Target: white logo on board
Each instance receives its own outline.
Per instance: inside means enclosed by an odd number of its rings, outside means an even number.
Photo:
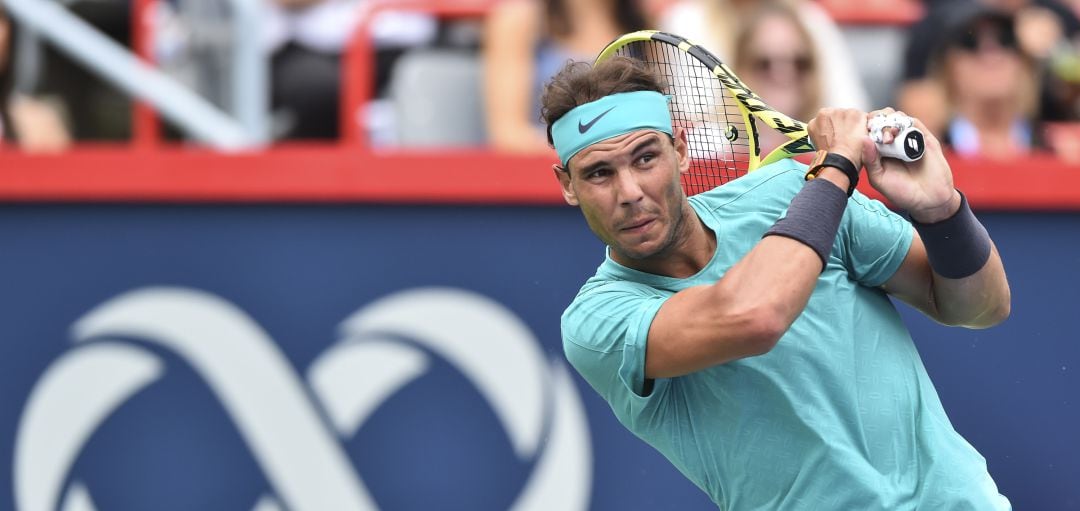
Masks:
[[[164,376],[164,364],[153,352],[117,338],[138,338],[174,352],[191,366],[220,400],[273,489],[254,504],[254,511],[377,510],[376,505],[340,443],[355,434],[368,417],[400,388],[425,372],[430,362],[427,352],[395,339],[407,338],[450,363],[475,385],[504,427],[519,459],[534,460],[534,470],[511,508],[516,511],[584,510],[588,507],[592,473],[591,445],[583,405],[564,363],[547,359],[529,328],[506,307],[473,292],[449,288],[422,288],[395,293],[363,308],[341,323],[340,341],[318,356],[302,379],[267,333],[249,316],[229,302],[205,292],[179,288],[150,288],[126,293],[97,307],[74,324],[75,347],[52,363],[33,388],[18,426],[14,457],[15,501],[20,511],[95,511],[91,488],[68,475],[82,449],[95,430],[132,395]]]

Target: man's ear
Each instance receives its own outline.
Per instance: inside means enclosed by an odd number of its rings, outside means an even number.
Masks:
[[[570,205],[575,206],[579,205],[576,195],[571,185],[571,177],[568,169],[564,168],[558,164],[554,164],[552,168],[561,186],[563,196],[565,201]]]
[[[678,160],[679,173],[686,173],[689,171],[690,161],[688,146],[688,139],[687,130],[682,127],[675,127],[673,134],[673,141]]]

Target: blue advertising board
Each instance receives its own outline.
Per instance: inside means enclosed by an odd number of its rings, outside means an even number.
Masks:
[[[158,510],[597,510],[712,509],[708,499],[655,452],[619,425],[606,406],[566,364],[561,353],[558,317],[604,254],[575,209],[558,207],[8,205],[0,208],[0,508],[23,511]],[[1080,387],[1080,340],[1068,321],[1080,313],[1072,291],[1080,287],[1080,216],[1073,214],[983,214],[1005,258],[1014,294],[1013,318],[993,330],[971,331],[941,327],[903,310],[954,425],[987,457],[991,473],[1017,509],[1080,509],[1080,449],[1075,434],[1080,424],[1074,392]]]

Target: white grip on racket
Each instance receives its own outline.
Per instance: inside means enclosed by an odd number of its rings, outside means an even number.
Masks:
[[[909,116],[894,113],[886,115],[877,115],[871,119],[869,125],[871,138],[877,146],[879,154],[883,157],[890,157],[907,162],[915,161],[921,158],[925,150],[925,141],[922,132],[914,126],[914,122]],[[885,128],[895,128],[899,130],[891,143],[887,144],[883,142]]]

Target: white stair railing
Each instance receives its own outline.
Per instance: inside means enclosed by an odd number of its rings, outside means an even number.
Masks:
[[[54,44],[61,51],[127,93],[152,105],[164,116],[193,138],[217,149],[236,150],[260,147],[266,143],[269,131],[267,62],[259,46],[261,10],[258,0],[231,0],[234,36],[233,57],[234,74],[231,103],[233,115],[223,112],[201,96],[145,62],[55,1],[49,0],[0,0],[8,11],[21,25]]]

